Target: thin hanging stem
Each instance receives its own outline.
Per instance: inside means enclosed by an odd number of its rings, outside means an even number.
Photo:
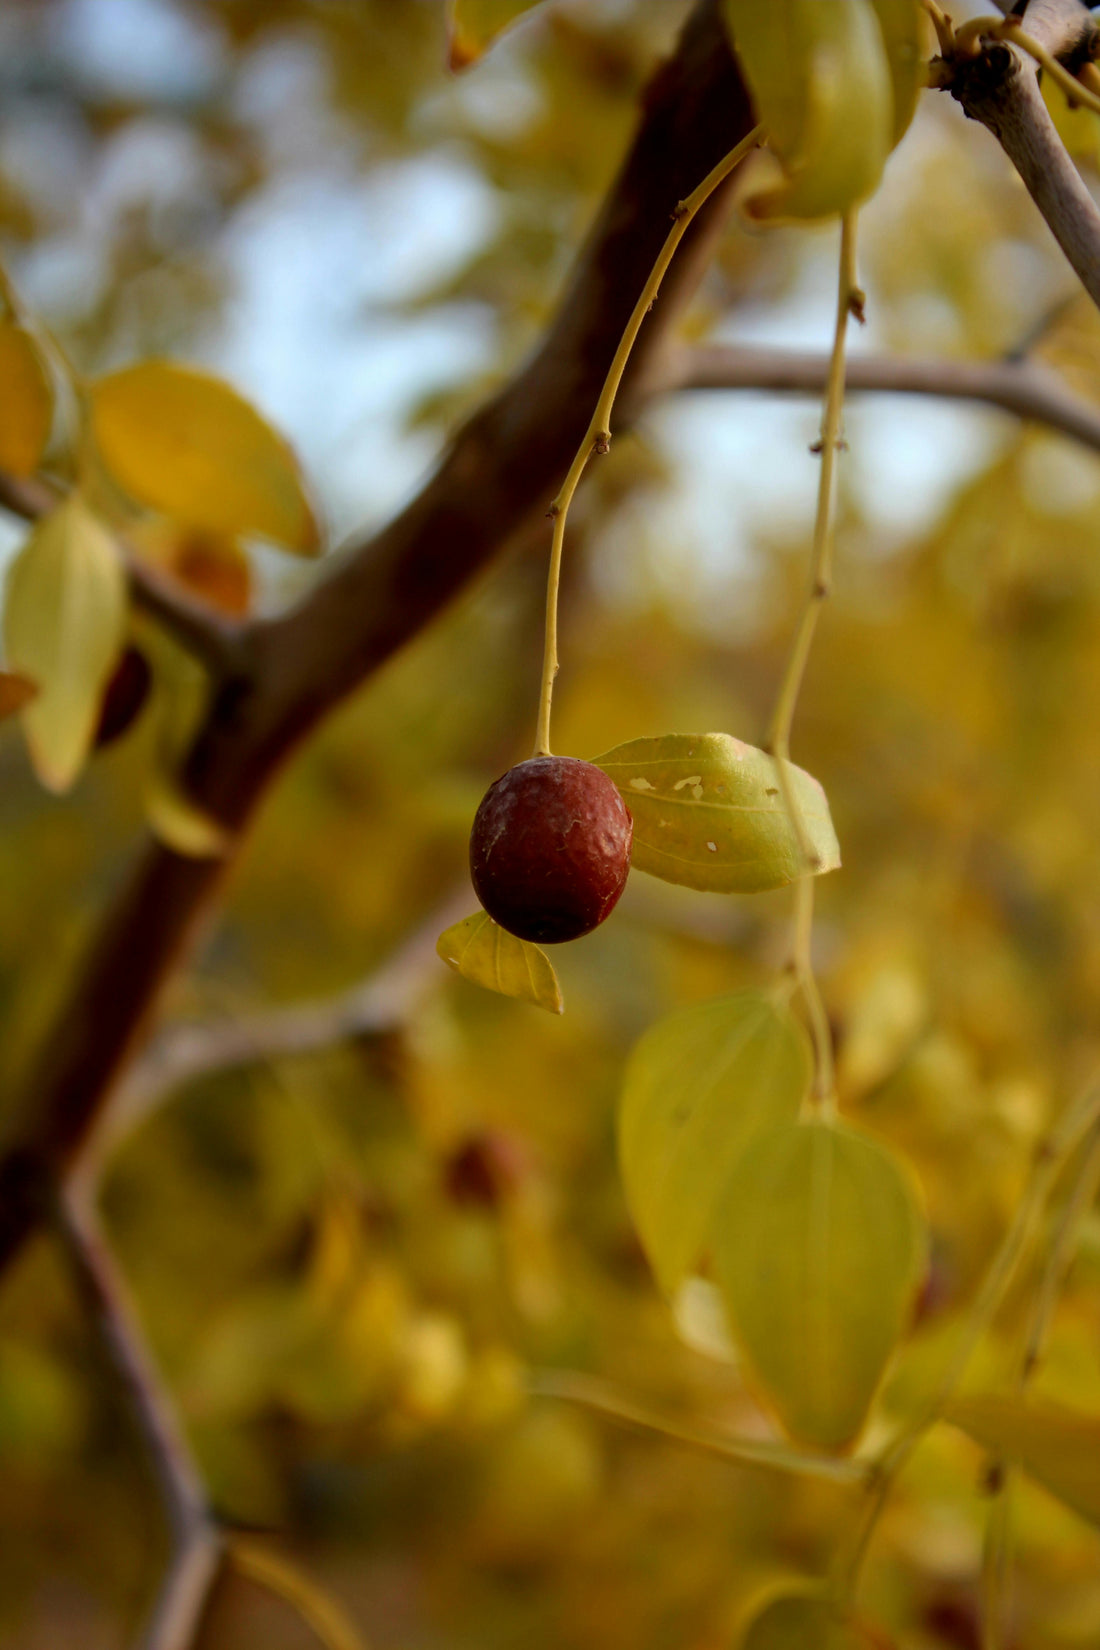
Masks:
[[[813,877],[821,864],[805,821],[791,777],[789,746],[793,718],[822,607],[830,592],[833,560],[837,458],[841,443],[848,321],[852,315],[862,319],[864,298],[856,279],[856,213],[851,210],[842,217],[835,331],[825,392],[820,443],[821,464],[807,593],[765,742],[775,760],[778,786],[803,862],[803,871],[796,886],[794,934],[792,953],[793,966],[810,1023],[815,1049],[814,1100],[828,1113],[835,1111],[835,1083],[831,1037],[827,1017],[812,966]]]
[[[758,125],[709,172],[693,192],[676,207],[673,225],[641,293],[619,343],[592,416],[564,482],[550,507],[553,529],[547,592],[544,654],[534,755],[550,755],[550,722],[553,687],[558,668],[557,629],[558,600],[566,518],[573,497],[591,455],[607,453],[611,440],[610,417],[627,362],[644,320],[658,294],[662,280],[691,221],[709,197],[762,139],[764,129]]]

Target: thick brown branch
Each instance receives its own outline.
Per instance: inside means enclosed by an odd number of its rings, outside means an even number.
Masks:
[[[555,320],[534,358],[457,436],[437,473],[403,514],[372,541],[351,546],[328,578],[294,611],[249,632],[255,647],[253,668],[222,678],[188,764],[187,781],[196,801],[233,831],[243,828],[279,765],[319,718],[363,682],[545,509],[578,443],[629,314],[656,257],[677,204],[754,124],[753,113],[724,31],[719,0],[698,0],[674,54],[650,83],[637,137],[588,239]],[[49,1187],[73,1165],[149,1021],[163,984],[218,894],[226,863],[192,861],[153,845],[104,922],[27,1090],[27,1102],[0,1165],[0,1266],[10,1261],[44,1214]],[[693,224],[641,336],[619,406],[624,423],[637,408],[639,380],[666,337],[710,254],[725,202],[717,194]]]
[[[173,1553],[141,1642],[142,1650],[187,1650],[194,1640],[207,1599],[222,1559],[222,1541],[207,1508],[198,1471],[145,1345],[140,1326],[91,1204],[76,1196],[67,1194],[58,1200],[58,1222],[91,1321],[126,1396],[152,1465],[169,1522]]]
[[[1100,452],[1100,408],[1068,389],[1056,373],[1031,360],[960,361],[932,358],[899,358],[855,355],[849,358],[846,377],[849,391],[873,391],[982,402],[1058,431]],[[754,390],[817,394],[824,385],[830,360],[826,354],[717,344],[683,348],[669,359],[661,387],[668,389]]]
[[[1100,307],[1100,212],[1057,133],[1040,91],[1035,62],[1017,47],[992,42],[975,57],[958,59],[945,66],[945,85],[970,117],[984,124],[1001,143],[1066,256],[1095,303]],[[1083,60],[1097,27],[1077,0],[1031,0],[1023,21],[1027,34],[1052,56],[1072,66]]]

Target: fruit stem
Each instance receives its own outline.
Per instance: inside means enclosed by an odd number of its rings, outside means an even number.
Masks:
[[[835,1112],[835,1080],[830,1029],[812,967],[811,946],[814,876],[821,867],[791,779],[789,745],[793,718],[820,614],[831,587],[835,514],[835,486],[845,386],[845,353],[849,316],[862,320],[864,299],[856,278],[856,213],[849,210],[841,219],[838,291],[833,345],[826,387],[820,443],[821,461],[808,590],[780,688],[765,745],[775,759],[778,786],[804,865],[797,884],[792,954],[793,965],[809,1018],[815,1049],[815,1077],[813,1099],[828,1116]]]
[[[719,161],[690,195],[677,205],[672,226],[621,337],[592,416],[565,479],[548,512],[554,522],[547,592],[544,655],[534,756],[551,755],[549,739],[552,692],[559,665],[557,646],[557,611],[566,518],[571,501],[591,455],[607,453],[611,440],[610,417],[626,366],[644,320],[658,294],[662,280],[691,221],[712,193],[763,139],[763,127],[758,125]]]

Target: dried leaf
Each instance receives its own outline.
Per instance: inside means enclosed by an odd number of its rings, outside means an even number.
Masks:
[[[760,750],[723,733],[675,734],[629,741],[594,760],[614,780],[634,818],[632,866],[670,882],[712,892],[754,892],[783,886],[803,874],[802,854],[781,795],[775,760]],[[792,765],[791,777],[804,822],[819,861],[818,874],[837,868],[841,859],[824,791],[814,778]]]
[[[36,696],[38,689],[34,683],[20,675],[0,671],[0,721],[18,712]]]
[[[16,476],[24,477],[34,473],[50,435],[53,416],[53,390],[47,367],[38,345],[30,333],[10,320],[0,321],[0,468]]]
[[[552,964],[540,947],[512,935],[498,925],[484,912],[478,912],[447,929],[437,941],[437,951],[442,960],[469,981],[508,996],[520,998],[556,1014],[562,1014],[564,1006],[559,984]]]

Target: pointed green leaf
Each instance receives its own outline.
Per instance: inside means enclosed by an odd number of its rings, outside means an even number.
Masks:
[[[872,0],[884,41],[893,92],[893,130],[892,145],[896,145],[904,135],[914,116],[920,92],[925,83],[925,50],[928,22],[919,0]]]
[[[146,819],[151,830],[160,841],[184,857],[199,859],[223,857],[228,851],[231,841],[231,833],[189,798],[169,773],[162,770],[153,773],[148,780],[143,797]]]
[[[805,1589],[793,1590],[771,1595],[751,1618],[741,1643],[741,1650],[870,1650],[872,1641],[844,1616],[833,1601]]]
[[[1062,1502],[1094,1525],[1100,1525],[1100,1417],[1076,1412],[1049,1401],[1010,1396],[987,1395],[955,1399],[948,1407],[945,1417],[987,1449],[1015,1463]]]
[[[869,0],[757,0],[725,0],[727,20],[759,117],[767,129],[769,146],[784,167],[785,182],[748,198],[748,210],[756,217],[815,218],[841,213],[867,198],[878,184],[894,135],[894,93],[883,33]]]
[[[0,322],[0,468],[16,476],[28,476],[36,469],[50,434],[53,415],[53,392],[49,374],[40,350],[31,334],[11,321]]]
[[[522,999],[556,1014],[562,1014],[564,1006],[559,984],[552,964],[542,949],[509,933],[482,911],[462,920],[445,931],[437,941],[437,951],[442,960],[469,981],[505,995]]]
[[[319,546],[319,531],[294,454],[280,435],[230,386],[216,378],[169,361],[149,360],[102,378],[91,387],[92,428],[99,455],[117,484],[137,502],[196,528],[213,532],[257,534],[298,553],[314,554]]]
[[[534,8],[541,0],[448,0],[447,13],[448,65],[454,71],[460,71],[476,61],[494,39],[524,13]]]
[[[923,1222],[908,1174],[881,1146],[851,1129],[815,1120],[789,1125],[757,1138],[741,1157],[731,1177],[713,1236],[715,1269],[739,1341],[786,1428],[796,1437],[830,1450],[848,1446],[860,1430],[888,1360],[905,1327],[925,1256]]]
[[[142,646],[153,667],[153,688],[149,716],[155,727],[151,766],[144,784],[143,803],[146,821],[159,840],[183,856],[196,859],[223,857],[230,849],[232,832],[202,809],[187,793],[182,775],[185,760],[210,699],[210,679],[204,666],[163,630],[148,623],[141,628]]]
[[[761,1130],[795,1118],[809,1087],[813,1064],[807,1037],[790,1013],[759,992],[747,991],[680,1010],[656,1022],[637,1044],[627,1066],[618,1114],[619,1155],[628,1205],[662,1288],[669,1292],[697,1269],[709,1244],[716,1219],[722,1219],[731,1174],[748,1143]]]
[[[756,892],[785,885],[802,874],[804,862],[783,800],[773,757],[722,732],[697,735],[677,734],[632,740],[595,759],[595,764],[611,777],[629,807],[634,823],[632,866],[673,883],[712,892]],[[802,817],[819,860],[818,873],[834,870],[841,860],[824,790],[814,778],[793,765],[789,770]]]
[[[127,578],[111,536],[75,494],[37,523],[9,571],[4,626],[7,659],[14,670],[39,685],[39,692],[22,713],[32,762],[43,785],[61,793],[74,783],[91,747],[99,717],[102,693],[118,657],[124,638],[127,613]]]

